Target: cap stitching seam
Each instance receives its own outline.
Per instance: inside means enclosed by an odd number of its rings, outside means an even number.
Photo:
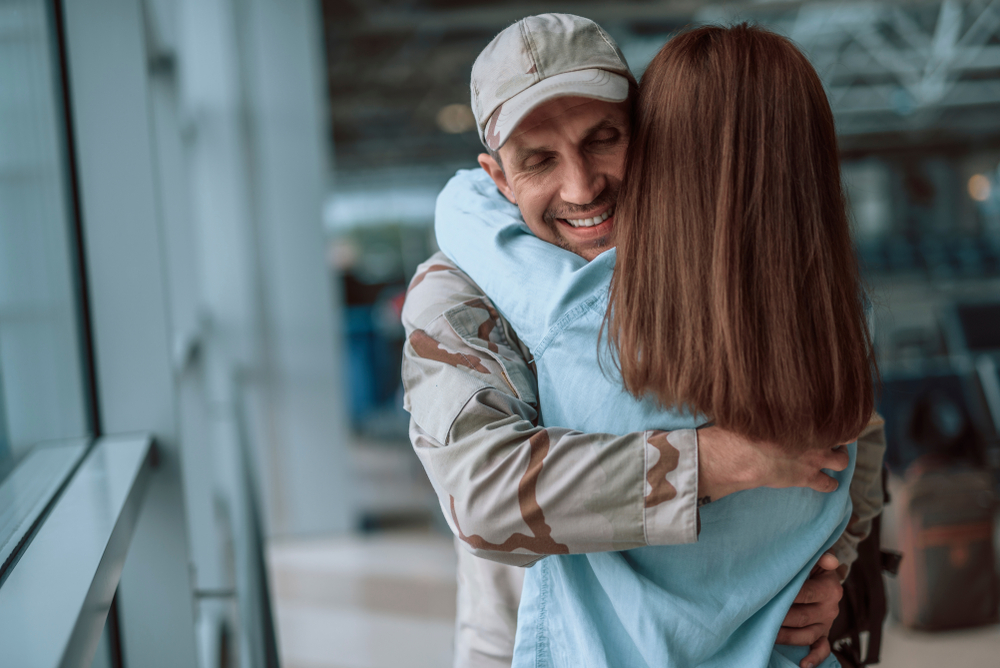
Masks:
[[[621,64],[625,67],[626,70],[630,71],[626,63],[622,59],[617,48],[613,45],[608,36],[605,32],[603,28],[595,23],[599,33],[608,46],[612,49],[612,51]]]
[[[523,19],[520,24],[520,27],[522,35],[529,48],[533,64],[536,70],[537,80],[533,83],[537,83],[545,78],[539,68],[539,60],[535,45],[526,29],[526,23]]]

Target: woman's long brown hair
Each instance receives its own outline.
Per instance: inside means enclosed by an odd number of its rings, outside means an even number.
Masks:
[[[834,119],[823,88],[813,67],[791,41],[763,29],[745,24],[729,28],[710,26],[684,32],[667,43],[647,68],[641,83],[625,175],[615,217],[617,259],[605,325],[627,390],[636,395],[653,392],[664,406],[681,405],[712,418],[717,425],[756,440],[768,440],[796,450],[851,441],[860,433],[873,413],[876,369],[842,187]]]

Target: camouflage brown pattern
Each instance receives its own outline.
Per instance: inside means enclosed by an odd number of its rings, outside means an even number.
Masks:
[[[544,555],[628,549],[644,545],[692,542],[696,539],[696,438],[694,434],[673,444],[665,431],[648,431],[621,437],[605,434],[581,434],[572,430],[540,427],[535,378],[528,361],[530,355],[485,295],[440,253],[420,267],[410,286],[403,313],[407,334],[402,371],[414,447],[439,495],[442,508],[455,534],[477,555],[524,567]]]
[[[416,354],[422,358],[451,365],[456,367],[463,366],[483,374],[489,374],[490,370],[483,366],[480,358],[473,354],[460,352],[450,352],[439,342],[433,339],[422,330],[416,330],[408,336],[408,341]]]
[[[631,549],[639,546],[687,543],[697,540],[697,433],[692,430],[639,432],[620,437],[541,427],[531,354],[476,284],[440,252],[420,266],[409,288],[402,316],[407,335],[402,368],[405,408],[411,413],[410,440],[438,495],[442,511],[457,539],[470,553],[491,561],[459,558],[460,599],[478,602],[459,608],[456,666],[488,667],[510,665],[518,591],[503,589],[517,587],[521,577],[508,573],[509,566],[528,566],[546,555]],[[871,519],[882,511],[881,466],[885,440],[881,420],[875,419],[859,440],[856,472],[850,488],[857,518],[831,550],[847,565],[857,558],[856,545],[870,532]],[[504,645],[499,620],[507,627],[509,645]],[[489,640],[476,634],[489,628]]]
[[[644,504],[645,508],[651,508],[676,497],[677,491],[667,480],[666,475],[676,469],[680,459],[680,451],[668,441],[668,433],[663,431],[653,431],[647,439],[647,443],[658,451],[658,458],[655,464],[647,469],[647,481],[650,491],[646,494]]]
[[[417,271],[408,288],[407,293],[418,286],[426,277],[429,274],[436,271],[449,271],[455,268],[453,264],[449,262],[446,264],[430,264],[424,263],[418,271]]]
[[[490,543],[478,535],[468,536],[463,533],[455,510],[455,498],[450,496],[452,518],[460,539],[476,549],[509,552],[521,548],[537,554],[569,554],[566,544],[556,543],[551,536],[552,530],[545,520],[544,513],[538,503],[536,494],[537,484],[549,446],[548,433],[542,429],[529,438],[530,458],[528,466],[518,485],[518,498],[521,515],[531,531],[533,535],[529,536],[519,533],[515,533],[501,544]]]

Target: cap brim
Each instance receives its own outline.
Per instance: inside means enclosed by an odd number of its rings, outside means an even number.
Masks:
[[[628,79],[621,75],[602,69],[587,69],[563,73],[548,77],[511,98],[498,107],[489,118],[483,130],[482,141],[491,150],[498,150],[507,140],[513,131],[527,115],[540,105],[554,98],[572,96],[586,97],[609,102],[622,102],[628,98],[629,88]]]

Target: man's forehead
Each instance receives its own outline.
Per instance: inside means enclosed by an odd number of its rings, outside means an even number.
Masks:
[[[549,101],[535,109],[525,117],[510,136],[511,140],[527,135],[550,126],[554,129],[561,127],[563,123],[575,121],[585,124],[588,119],[596,122],[605,118],[612,120],[627,120],[627,102],[616,103],[581,97],[563,97]]]

